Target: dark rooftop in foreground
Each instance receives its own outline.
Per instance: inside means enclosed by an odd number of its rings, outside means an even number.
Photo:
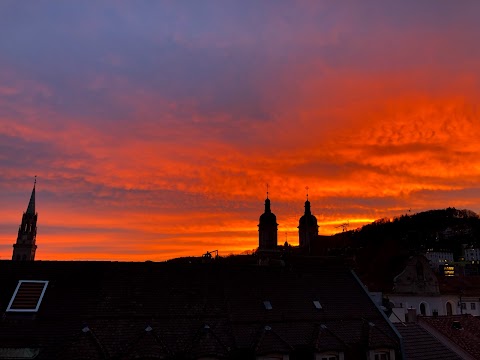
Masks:
[[[77,262],[50,262],[46,261],[24,262],[0,261],[0,303],[3,319],[0,328],[0,358],[28,349],[39,359],[64,358],[175,358],[194,359],[203,357],[248,359],[270,354],[288,354],[290,359],[307,359],[315,353],[334,351],[345,353],[345,359],[366,358],[367,352],[378,348],[391,349],[400,356],[400,341],[395,331],[370,299],[352,272],[337,261],[330,259],[299,259],[284,266],[262,266],[213,260],[208,263],[171,262],[167,263]],[[6,310],[20,279],[49,281],[37,312],[19,313]]]

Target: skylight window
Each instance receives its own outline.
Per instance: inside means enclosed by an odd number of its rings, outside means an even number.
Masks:
[[[316,309],[320,310],[322,309],[322,305],[321,304],[318,300],[314,300],[313,303]]]
[[[266,310],[272,310],[272,306],[270,302],[271,301],[266,300],[264,301],[263,302],[264,306]]]
[[[6,310],[8,312],[37,312],[39,308],[48,284],[48,281],[32,280],[20,280],[16,288],[8,306]]]

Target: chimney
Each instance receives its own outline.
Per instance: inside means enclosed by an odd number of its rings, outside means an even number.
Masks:
[[[416,323],[417,321],[417,317],[416,308],[410,307],[407,311],[407,322]]]

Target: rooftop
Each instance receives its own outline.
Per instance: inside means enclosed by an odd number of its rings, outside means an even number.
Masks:
[[[76,262],[50,262],[46,261],[24,262],[0,261],[0,306],[4,316],[0,330],[0,349],[20,348],[41,349],[37,359],[57,357],[70,358],[97,358],[125,356],[132,357],[144,357],[151,353],[164,356],[183,354],[187,357],[215,356],[221,358],[233,352],[247,352],[261,355],[275,349],[287,353],[302,346],[317,351],[342,349],[347,352],[360,347],[365,349],[385,346],[398,349],[398,337],[350,271],[337,262],[316,260],[310,263],[299,263],[284,267],[264,267],[247,264],[207,263],[166,263]],[[22,314],[6,312],[7,306],[20,280],[39,280],[48,282],[41,304],[35,313]],[[272,308],[267,311],[263,301],[269,301]],[[315,306],[314,301],[321,303],[321,310]]]

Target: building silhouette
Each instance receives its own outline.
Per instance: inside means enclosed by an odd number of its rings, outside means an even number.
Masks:
[[[291,258],[285,266],[258,266],[254,256],[214,260],[204,264],[200,258],[169,262],[32,261],[28,262],[0,261],[0,311],[3,317],[0,332],[0,359],[82,359],[245,360],[280,359],[284,360],[325,359],[346,360],[405,359],[402,354],[402,338],[373,302],[358,279],[339,259],[303,257]]]
[[[301,251],[303,254],[308,253],[317,253],[319,249],[318,248],[319,228],[317,218],[311,213],[311,206],[307,193],[307,198],[305,204],[305,212],[300,218],[298,228],[299,244],[298,251]],[[265,200],[265,212],[260,216],[258,228],[259,232],[259,243],[258,250],[260,251],[269,253],[273,250],[279,250],[277,238],[278,236],[278,225],[275,213],[272,213],[270,201],[267,190],[267,197]]]
[[[275,214],[272,213],[270,206],[270,200],[268,197],[268,191],[267,193],[267,197],[265,201],[265,209],[264,213],[260,216],[259,221],[258,229],[259,233],[259,250],[275,250],[277,247],[277,236],[278,226]]]
[[[308,199],[308,194],[307,199],[305,203],[305,212],[303,216],[299,220],[299,227],[298,225],[299,233],[299,247],[309,249],[314,241],[318,238],[319,228],[316,217],[311,213],[310,201]]]
[[[21,225],[19,227],[18,234],[16,242],[13,246],[13,251],[12,260],[19,261],[33,261],[35,257],[35,253],[37,248],[36,241],[37,225],[37,219],[38,215],[35,211],[35,195],[36,177],[34,183],[34,184],[27,210],[23,213]]]

